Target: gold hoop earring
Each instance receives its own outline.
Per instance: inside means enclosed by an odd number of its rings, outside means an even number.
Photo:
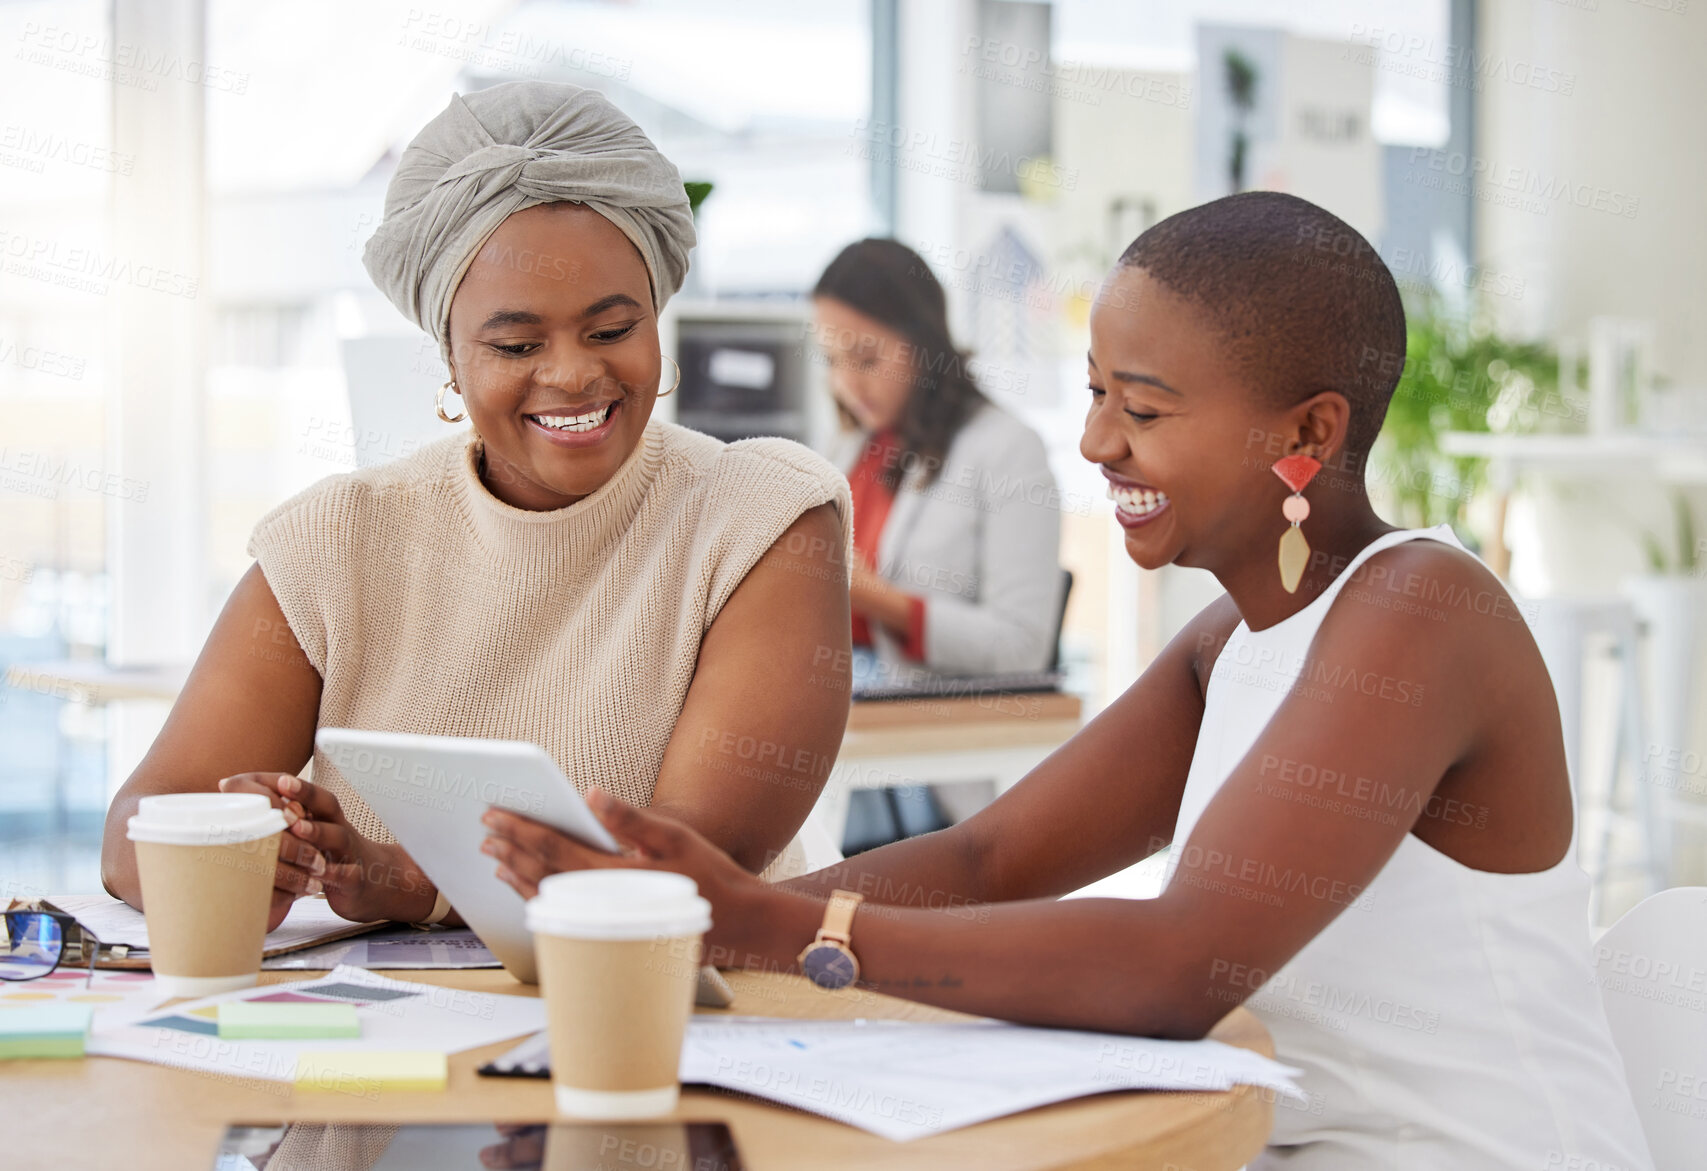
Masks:
[[[447,389],[454,391],[460,395],[460,391],[456,388],[454,379],[443,384],[439,389],[436,396],[435,405],[438,418],[447,423],[458,423],[467,419],[468,415],[465,405],[460,414],[454,417],[447,415],[444,406],[444,396]]]
[[[682,373],[680,366],[675,360],[661,353],[661,359],[669,362],[674,367],[676,372],[674,381],[668,390],[660,391],[656,397],[666,397],[676,391],[681,381]]]

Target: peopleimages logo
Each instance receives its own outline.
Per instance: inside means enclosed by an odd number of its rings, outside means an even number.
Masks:
[[[1282,895],[1300,894],[1337,905],[1365,910],[1371,909],[1374,897],[1365,886],[1334,877],[1313,874],[1252,857],[1236,857],[1219,850],[1190,843],[1169,857],[1169,881],[1202,887],[1275,906],[1283,905]]]
[[[1707,993],[1707,969],[1693,966],[1682,966],[1667,960],[1656,960],[1644,954],[1623,949],[1614,949],[1601,945],[1596,948],[1596,965],[1608,968],[1616,974],[1650,982],[1684,992]]]
[[[0,259],[7,274],[39,280],[70,289],[104,295],[112,284],[127,285],[160,293],[194,299],[199,291],[195,276],[83,246],[66,246],[57,241],[0,228]]]
[[[1418,78],[1467,87],[1479,91],[1490,80],[1568,97],[1575,92],[1576,75],[1550,66],[1502,53],[1479,54],[1472,48],[1398,29],[1386,29],[1353,23],[1349,37],[1362,52],[1348,48],[1343,59]]]
[[[1540,210],[1546,211],[1548,204],[1565,202],[1582,209],[1601,211],[1624,218],[1635,218],[1641,205],[1639,197],[1618,190],[1542,174],[1532,169],[1494,162],[1460,152],[1447,152],[1428,147],[1414,147],[1411,153],[1411,166],[1423,163],[1431,171],[1455,178],[1464,178],[1474,184],[1540,200]]]
[[[31,345],[21,346],[9,339],[0,336],[0,364],[11,365],[30,372],[77,381],[81,380],[87,367],[87,358]]]
[[[985,174],[1008,173],[1046,187],[1073,190],[1077,188],[1079,169],[1064,167],[1045,157],[1017,156],[1008,151],[982,147],[972,140],[860,118],[853,125],[853,136],[865,144],[849,150],[864,160],[954,181],[972,183]]]
[[[1190,82],[1166,76],[1149,75],[1141,71],[1067,59],[1056,60],[1035,46],[969,35],[963,48],[960,72],[979,78],[1047,94],[1051,97],[1098,106],[1106,94],[1187,110],[1191,107],[1192,90]]]
[[[59,486],[80,488],[117,499],[142,503],[147,502],[150,482],[123,476],[99,466],[90,466],[73,459],[48,453],[26,451],[0,445],[0,485],[47,498],[56,498]]]
[[[135,156],[127,152],[115,152],[104,146],[70,138],[64,135],[40,130],[15,123],[8,123],[0,128],[0,165],[21,165],[26,169],[41,172],[46,162],[55,162],[128,177],[134,169]],[[8,155],[23,161],[9,164]]]
[[[239,95],[246,93],[250,78],[248,72],[214,65],[173,52],[133,42],[110,40],[107,36],[26,20],[18,38],[23,45],[15,55],[19,60],[151,92],[157,90],[160,79],[199,86]]]

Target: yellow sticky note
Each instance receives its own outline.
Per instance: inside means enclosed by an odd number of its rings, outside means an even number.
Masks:
[[[448,1078],[447,1056],[441,1052],[415,1051],[374,1051],[352,1050],[302,1053],[297,1060],[296,1085],[299,1089],[368,1095],[384,1090],[404,1091],[445,1089]]]

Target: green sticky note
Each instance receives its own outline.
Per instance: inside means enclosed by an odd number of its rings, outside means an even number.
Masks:
[[[448,1080],[448,1063],[444,1053],[424,1051],[346,1051],[299,1054],[295,1082],[298,1089],[364,1094],[385,1090],[443,1090]]]
[[[0,1014],[0,1058],[51,1058],[83,1056],[85,1039],[93,1014],[93,1008],[86,1004],[49,1003],[10,1010]]]
[[[362,1035],[355,1005],[344,1003],[314,1003],[243,1001],[222,1002],[218,1006],[218,1034],[221,1039],[284,1040],[355,1038]]]

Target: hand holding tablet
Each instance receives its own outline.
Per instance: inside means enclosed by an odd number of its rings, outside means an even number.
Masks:
[[[619,848],[551,757],[537,745],[525,742],[322,728],[315,741],[328,760],[382,820],[421,869],[512,975],[529,984],[537,980],[531,939],[524,923],[522,898],[495,875],[493,863],[479,850],[487,834],[481,818],[490,806],[504,809],[568,834],[593,849],[615,853]]]

